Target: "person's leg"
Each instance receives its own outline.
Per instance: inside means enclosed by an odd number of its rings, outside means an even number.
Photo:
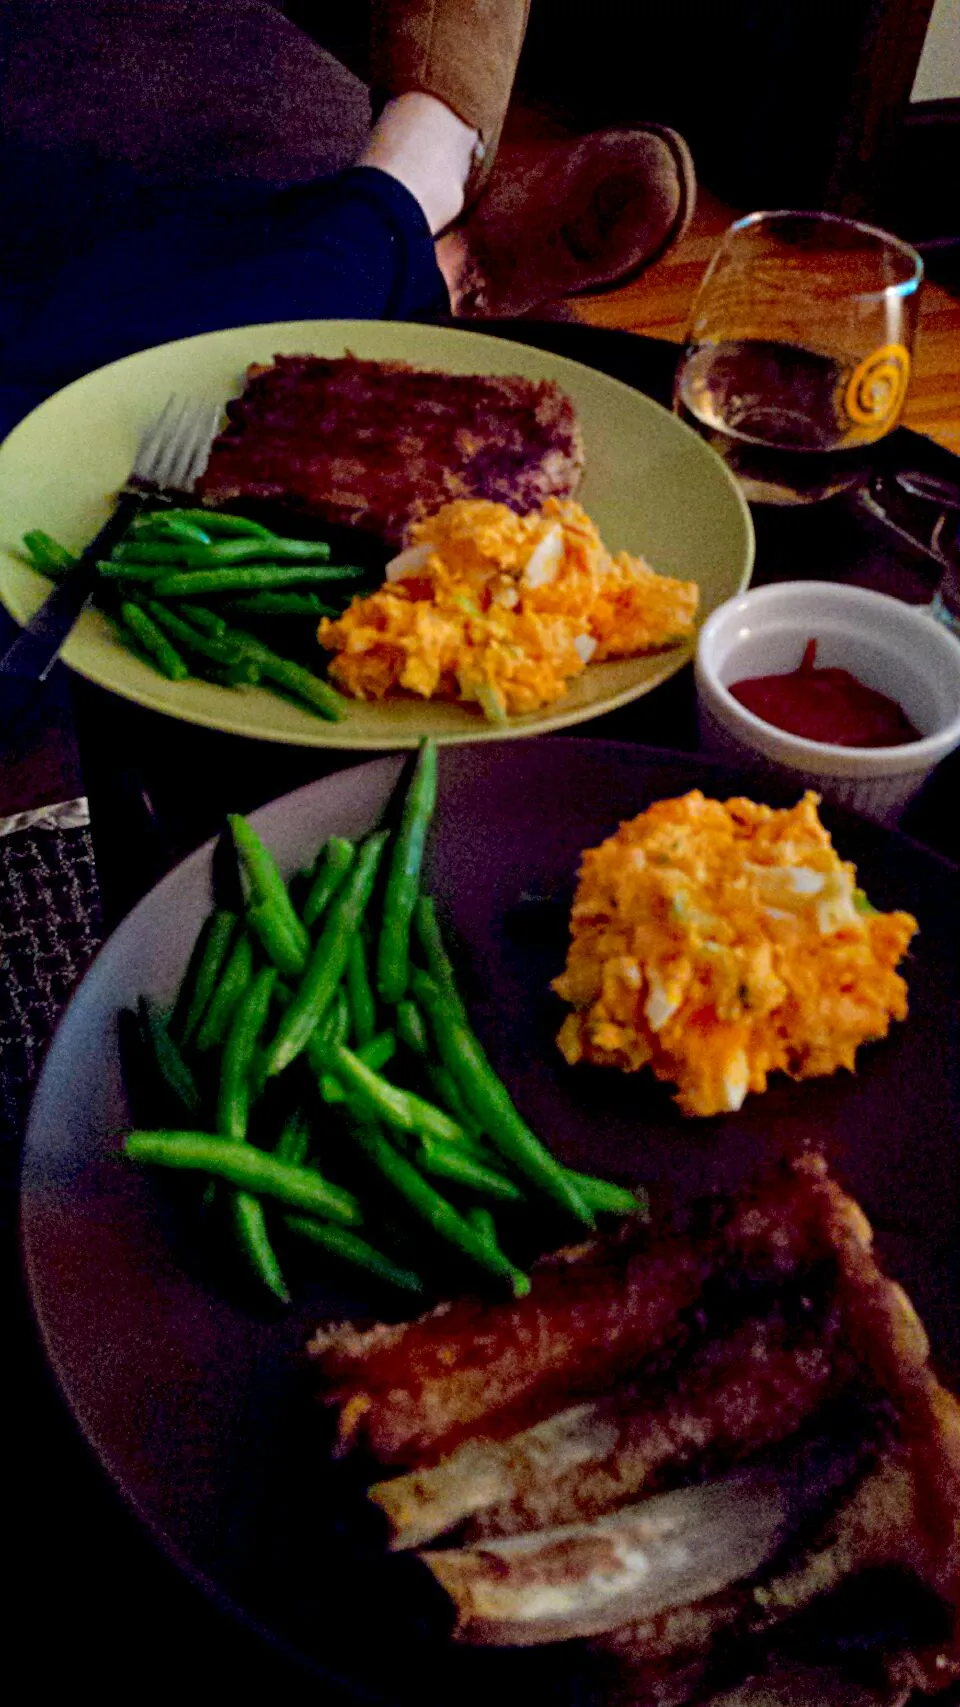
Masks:
[[[0,300],[0,433],[46,395],[84,372],[144,347],[229,326],[274,321],[332,318],[442,318],[450,309],[425,213],[401,181],[384,170],[359,166],[316,183],[281,192],[251,185],[181,192],[174,208],[141,191],[130,199],[119,228],[114,220],[85,251],[64,252],[53,230],[46,268],[38,251],[28,272],[11,282]],[[14,161],[9,150],[0,165],[10,183],[16,166],[32,180],[30,150]]]
[[[530,0],[372,0],[371,80],[374,111],[379,113],[386,100],[413,90],[428,94],[449,108],[476,136],[464,200],[469,205],[478,197],[492,168],[511,95],[530,10]]]
[[[364,85],[265,0],[0,0],[0,97],[4,119],[0,161],[0,199],[8,236],[0,295],[5,426],[46,393],[88,368],[150,343],[235,322],[298,316],[443,313],[448,306],[423,213],[398,184],[350,191],[350,204],[312,186],[324,175],[353,164],[369,136],[370,100]],[[304,193],[277,197],[277,187],[302,185]]]
[[[44,170],[64,178],[61,210],[88,200],[83,171],[95,160],[103,219],[52,228],[29,180],[31,147],[16,149],[17,136],[33,139],[29,91],[45,74],[8,27],[4,103],[27,127],[8,126],[15,171],[6,173],[6,206],[19,202],[33,236],[22,240],[0,303],[2,355],[12,387],[5,418],[83,370],[150,343],[241,322],[318,317],[426,317],[449,308],[430,239],[476,192],[479,173],[489,169],[512,84],[528,0],[383,0],[394,31],[377,59],[384,105],[359,172],[277,194],[273,188],[229,179],[215,149],[216,183],[186,191],[175,173],[167,198],[135,149],[125,175],[101,137],[79,153],[55,156],[63,136],[49,133]],[[680,140],[651,130],[628,144],[606,132],[514,172],[498,169],[476,208],[449,238],[446,272],[460,313],[504,314],[635,271],[677,235],[691,201],[692,170]],[[112,16],[134,32],[119,60],[134,67],[133,96],[153,66],[143,58],[142,21],[186,17],[184,0],[89,0],[102,23]],[[61,29],[80,15],[63,0],[25,0],[12,10],[0,0],[0,23],[57,12]],[[235,0],[238,17],[291,28],[260,0]],[[207,0],[197,17],[223,17],[223,0]],[[108,33],[104,48],[107,75],[118,50]],[[125,161],[140,130],[135,122],[119,153]],[[193,101],[207,98],[194,66]],[[252,52],[248,74],[259,77],[263,66]]]
[[[413,89],[432,94],[476,134],[475,159],[464,190],[465,215],[439,238],[438,255],[456,317],[511,316],[570,295],[605,289],[634,277],[675,242],[689,224],[695,200],[695,174],[689,150],[676,132],[660,126],[639,124],[558,144],[497,150],[529,14],[529,0],[373,0],[372,82],[375,112],[385,99]]]
[[[98,162],[126,164],[141,182],[176,185],[247,180],[286,185],[309,181],[355,163],[370,131],[370,98],[363,83],[267,0],[0,0],[0,85],[5,139],[57,152],[84,153]]]
[[[426,92],[408,91],[387,102],[360,157],[361,163],[384,169],[405,185],[424,210],[434,235],[450,224],[463,209],[465,188],[475,164],[479,133],[445,104]]]
[[[85,20],[65,10],[63,0],[29,0],[18,10],[3,81],[4,100],[15,118],[1,164],[7,208],[19,209],[20,246],[10,287],[0,305],[8,425],[42,396],[79,373],[147,345],[234,324],[301,318],[426,318],[450,313],[431,238],[462,207],[466,180],[476,161],[478,132],[427,91],[399,89],[384,107],[355,169],[281,191],[256,179],[267,157],[286,174],[296,166],[296,149],[286,161],[259,148],[233,154],[226,173],[224,137],[208,160],[207,136],[194,131],[192,167],[153,110],[160,96],[172,103],[187,133],[197,118],[183,87],[185,52],[208,63],[195,65],[197,84],[216,83],[212,106],[237,97],[241,63],[229,52],[218,84],[217,51],[226,22],[222,0],[211,0],[195,22],[181,0],[148,0],[134,13],[118,0],[93,0]],[[257,0],[239,0],[239,33],[256,24],[267,47],[293,28]],[[44,68],[39,49],[45,17],[63,25],[57,48],[87,91],[71,109],[65,63]],[[244,36],[254,67],[246,75],[261,80],[265,62]],[[249,140],[266,140],[255,109]],[[299,55],[298,73],[307,80],[316,69]],[[327,67],[322,66],[313,92],[323,97]],[[320,52],[303,36],[308,55]]]

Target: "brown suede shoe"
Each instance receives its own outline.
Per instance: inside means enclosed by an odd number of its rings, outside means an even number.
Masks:
[[[454,315],[463,318],[494,318],[520,315],[539,305],[574,295],[601,292],[628,283],[661,255],[687,230],[695,204],[695,174],[689,147],[675,131],[650,125],[595,133],[570,143],[506,146],[500,152],[486,190],[476,205],[438,244],[438,258],[450,289]]]

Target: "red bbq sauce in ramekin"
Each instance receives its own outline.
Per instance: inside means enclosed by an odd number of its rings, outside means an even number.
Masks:
[[[865,684],[842,668],[816,666],[816,640],[807,643],[799,668],[789,673],[744,679],[728,686],[729,693],[757,717],[778,728],[813,741],[846,747],[875,748],[902,745],[922,738],[896,701]]]

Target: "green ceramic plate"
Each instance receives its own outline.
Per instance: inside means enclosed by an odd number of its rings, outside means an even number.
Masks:
[[[50,587],[19,559],[17,546],[24,532],[39,526],[73,548],[82,546],[106,519],[112,494],[127,476],[141,432],[172,392],[225,401],[240,390],[247,365],[282,352],[398,359],[450,371],[507,374],[554,380],[572,397],[582,421],[588,464],[579,496],[609,547],[641,554],[659,571],[700,583],[702,619],[749,582],[754,545],[749,511],[725,466],[693,432],[659,406],[623,383],[560,356],[468,331],[398,323],[307,321],[226,330],[153,348],[96,371],[54,395],[17,426],[0,448],[0,596],[15,617],[26,621]],[[259,689],[228,690],[198,682],[170,683],[124,649],[104,616],[91,610],[82,617],[62,653],[67,663],[88,679],[152,710],[234,734],[307,746],[384,750],[413,746],[427,733],[444,742],[499,739],[553,730],[608,712],[650,691],[678,671],[690,656],[690,646],[674,647],[651,656],[590,666],[562,699],[543,712],[490,726],[476,708],[417,700],[353,703],[342,721],[330,724]]]

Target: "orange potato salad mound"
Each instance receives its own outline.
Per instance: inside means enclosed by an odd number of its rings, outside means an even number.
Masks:
[[[371,699],[398,692],[478,703],[491,720],[535,711],[559,699],[590,661],[635,655],[691,637],[700,593],[696,585],[657,574],[638,557],[607,552],[592,521],[575,501],[549,499],[539,512],[523,516],[488,500],[456,500],[411,529],[411,545],[388,566],[386,583],[370,596],[356,598],[339,619],[324,619],[319,628],[320,645],[336,653],[328,673],[350,695]]]
[[[918,927],[909,913],[875,911],[857,886],[854,866],[840,860],[818,815],[818,796],[810,792],[791,810],[775,810],[738,797],[721,803],[696,792],[656,803],[583,857],[571,920],[571,937],[565,970],[552,986],[572,1007],[560,1030],[558,1044],[569,1064],[586,1061],[633,1071],[649,1065],[658,1078],[677,1086],[675,1101],[686,1115],[709,1116],[739,1108],[748,1091],[761,1092],[775,1070],[799,1079],[853,1069],[860,1044],[887,1036],[891,1020],[907,1017],[907,986],[896,969]]]

